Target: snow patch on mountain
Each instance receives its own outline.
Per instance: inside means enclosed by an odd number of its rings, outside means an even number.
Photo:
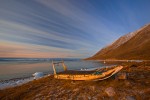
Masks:
[[[109,47],[112,49],[114,49],[127,42],[128,41],[138,33],[148,26],[150,25],[150,24],[148,24],[146,25],[140,29],[134,32],[129,33],[123,36],[122,36],[118,39],[105,47],[102,49],[105,49]]]

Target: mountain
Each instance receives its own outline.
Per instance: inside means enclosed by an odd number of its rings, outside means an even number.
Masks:
[[[105,59],[114,60],[129,60],[134,59],[141,60],[139,59],[146,60],[150,60],[150,24],[148,24],[136,31],[125,35],[121,37],[115,41],[111,44],[105,47],[98,52],[93,56],[89,58],[86,59],[88,60],[107,60]]]

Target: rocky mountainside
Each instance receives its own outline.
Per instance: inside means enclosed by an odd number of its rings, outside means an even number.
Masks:
[[[118,59],[121,60],[126,59],[130,60],[131,59],[139,59],[150,60],[150,24],[148,24],[136,31],[125,35],[121,37],[110,45],[105,47],[98,52],[93,56],[89,58],[86,58],[90,60],[94,60],[103,59],[101,60],[109,59],[114,60]]]

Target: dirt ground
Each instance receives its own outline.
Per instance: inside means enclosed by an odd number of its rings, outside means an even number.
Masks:
[[[125,66],[124,67],[122,71],[119,73],[126,73],[126,75],[127,79],[119,79],[115,76],[103,81],[78,81],[64,80],[60,80],[54,79],[52,75],[47,77],[36,80],[33,81],[20,86],[15,87],[2,90],[0,90],[0,100],[69,100],[67,99],[74,100],[150,100],[150,68],[149,64],[137,63],[133,64],[129,63],[131,64],[121,64]]]

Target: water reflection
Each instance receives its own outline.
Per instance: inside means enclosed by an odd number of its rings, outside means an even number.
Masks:
[[[25,77],[32,76],[33,73],[38,72],[44,72],[44,74],[49,74],[47,73],[53,74],[53,70],[52,68],[51,61],[49,60],[32,60],[34,61],[30,60],[12,60],[14,61],[10,60],[12,61],[0,61],[0,80],[5,80],[15,78]],[[97,61],[87,61],[79,60],[75,59],[77,60],[73,60],[69,59],[71,60],[65,60],[65,64],[66,64],[69,70],[78,70],[82,68],[95,68],[104,66],[103,64]],[[63,69],[61,65],[60,66],[56,66],[56,70],[57,72],[62,71],[63,71]],[[55,59],[54,61],[56,61]]]

